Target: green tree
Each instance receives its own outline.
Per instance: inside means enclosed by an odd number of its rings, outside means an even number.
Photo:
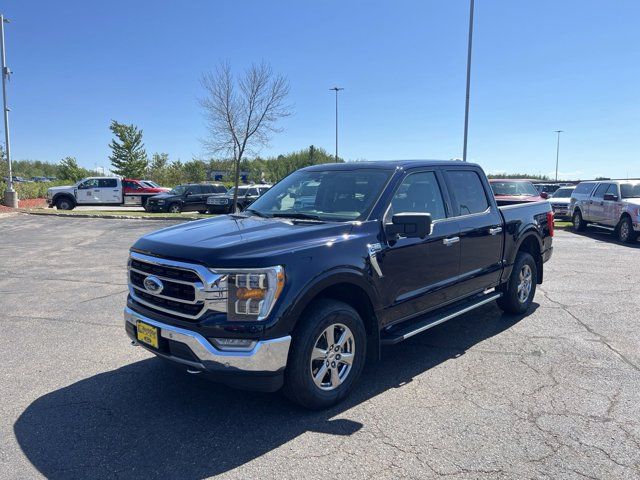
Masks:
[[[198,159],[194,159],[191,161],[187,162],[183,165],[185,180],[189,182],[203,182],[207,177],[207,166],[204,161]]]
[[[158,183],[162,185],[166,182],[167,169],[169,161],[169,157],[167,153],[154,153],[152,156],[151,162],[149,163],[145,177]]]
[[[74,157],[68,156],[61,160],[60,164],[58,166],[58,170],[57,177],[62,180],[69,180],[75,182],[85,177],[91,175],[87,175],[87,170],[78,166],[76,159]]]
[[[148,159],[142,139],[143,131],[139,129],[133,124],[128,125],[112,120],[110,128],[115,137],[109,145],[112,150],[112,154],[109,158],[113,167],[112,170],[116,175],[129,178],[140,178],[144,176],[148,166]]]

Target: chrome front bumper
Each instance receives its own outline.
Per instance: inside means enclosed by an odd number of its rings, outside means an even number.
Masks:
[[[196,362],[173,356],[146,346],[143,342],[139,344],[158,356],[183,364],[200,371],[207,371],[213,373],[231,373],[235,371],[251,373],[275,373],[283,370],[286,365],[291,340],[290,336],[267,340],[257,341],[250,350],[242,351],[224,351],[215,347],[203,336],[195,332],[156,321],[125,307],[124,312],[124,320],[137,328],[138,320],[158,328],[162,338],[187,345],[199,361]],[[137,343],[137,340],[127,328],[128,336]]]

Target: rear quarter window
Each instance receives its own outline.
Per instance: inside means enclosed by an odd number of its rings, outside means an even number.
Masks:
[[[466,215],[484,212],[489,208],[489,204],[483,184],[477,172],[472,170],[447,170],[448,183],[447,181],[454,205],[454,209],[458,215]]]

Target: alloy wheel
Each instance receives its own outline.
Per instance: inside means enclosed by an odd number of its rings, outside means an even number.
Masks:
[[[531,292],[532,286],[532,272],[531,268],[528,264],[524,264],[519,274],[519,281],[517,287],[517,293],[518,299],[520,303],[525,303],[528,299]]]
[[[331,324],[316,339],[311,355],[310,364],[310,373],[313,381],[318,388],[325,391],[331,391],[342,385],[351,371],[356,346],[353,334],[347,326],[342,324]]]

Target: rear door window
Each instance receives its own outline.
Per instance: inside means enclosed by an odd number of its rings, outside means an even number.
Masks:
[[[98,188],[116,188],[117,186],[117,181],[114,177],[113,179],[99,179],[98,182]]]
[[[454,207],[454,211],[460,216],[485,212],[489,208],[490,204],[480,177],[476,171],[468,170],[447,170],[448,184]]]
[[[594,184],[592,183],[580,183],[575,189],[573,193],[574,194],[588,195],[592,192],[594,188]]]
[[[198,195],[202,193],[202,189],[201,186],[197,185],[193,185],[189,187],[188,190],[192,195]]]

